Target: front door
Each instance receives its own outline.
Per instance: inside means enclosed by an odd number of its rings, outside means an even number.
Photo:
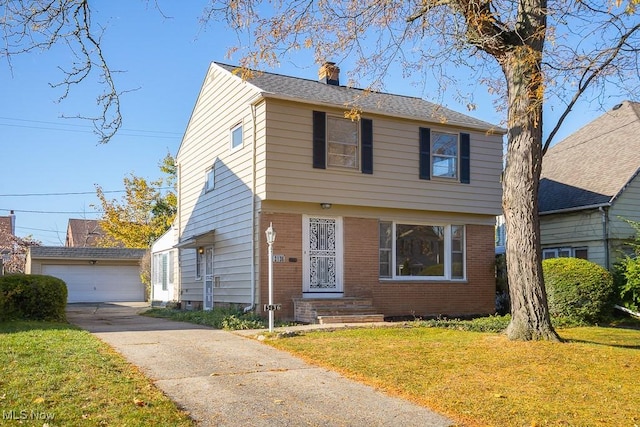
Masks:
[[[213,250],[212,246],[205,249],[205,264],[204,287],[204,297],[203,306],[204,310],[213,310]]]
[[[315,217],[303,216],[303,297],[342,297],[343,289],[342,222],[340,218]]]

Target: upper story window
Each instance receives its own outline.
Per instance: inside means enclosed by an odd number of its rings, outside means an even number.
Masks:
[[[444,178],[466,184],[470,183],[471,175],[470,134],[466,133],[451,133],[431,131],[429,128],[419,128],[419,178],[425,180],[429,180],[433,177],[440,178]]]
[[[343,118],[331,116],[327,116],[327,165],[332,166],[343,167],[355,169],[359,169],[359,164],[358,157],[359,151],[358,147],[359,143],[358,126],[358,122]]]
[[[313,168],[324,169],[328,167],[343,168],[349,170],[358,170],[365,174],[373,174],[373,123],[371,119],[361,118],[355,121],[336,116],[331,116],[324,112],[313,111],[313,136],[312,140]]]
[[[243,145],[243,130],[242,123],[239,123],[231,129],[230,136],[231,141],[230,142],[230,147],[232,151],[241,148]]]
[[[208,169],[207,170],[205,176],[205,192],[208,192],[214,189],[215,185],[215,167],[213,166]]]
[[[458,156],[459,152],[458,145],[458,135],[454,134],[437,132],[432,132],[432,173],[434,177],[452,178],[456,179],[458,176]]]
[[[406,279],[425,279],[460,280],[465,278],[465,227],[461,225],[432,225],[397,223],[389,221],[380,221],[379,226],[380,235],[379,246],[379,274],[381,278]]]

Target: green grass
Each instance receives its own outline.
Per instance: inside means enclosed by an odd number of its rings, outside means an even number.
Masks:
[[[268,323],[266,319],[252,312],[244,313],[240,310],[233,308],[216,307],[212,310],[207,311],[199,310],[181,310],[162,308],[151,308],[141,314],[152,317],[166,318],[171,320],[187,322],[209,326],[217,329],[236,330],[259,329],[264,329],[268,327]],[[291,325],[279,322],[277,326]]]
[[[267,341],[270,345],[298,355],[312,363],[343,373],[347,376],[441,412],[463,426],[640,426],[640,329],[585,327],[558,330],[565,343],[537,342],[512,342],[500,333],[470,332],[459,327],[440,328],[428,323],[410,322],[399,328],[338,329],[331,332],[311,332],[291,338]]]
[[[175,426],[194,426],[190,418],[156,388],[151,381],[108,346],[87,332],[62,323],[14,321],[0,323],[0,408],[2,415],[0,425],[75,426],[148,426],[152,425]]]

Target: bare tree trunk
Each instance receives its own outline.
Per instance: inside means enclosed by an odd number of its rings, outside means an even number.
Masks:
[[[542,104],[540,87],[542,80],[538,61],[531,60],[542,56],[523,45],[506,56],[501,63],[508,85],[509,112],[508,117],[508,142],[506,163],[503,181],[503,205],[507,234],[506,258],[508,267],[508,276],[512,318],[506,332],[510,339],[519,340],[561,340],[551,325],[542,271],[540,233],[538,210],[538,188],[541,170],[542,152]]]

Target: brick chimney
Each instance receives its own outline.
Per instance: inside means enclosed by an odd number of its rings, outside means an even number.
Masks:
[[[334,62],[325,62],[320,68],[318,73],[319,77],[319,81],[323,82],[323,83],[332,85],[339,86],[339,76],[340,70]]]

